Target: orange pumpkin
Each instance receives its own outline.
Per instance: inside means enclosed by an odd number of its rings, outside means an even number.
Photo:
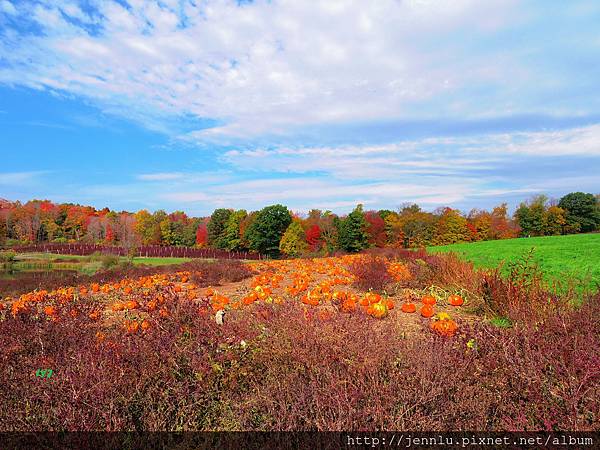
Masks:
[[[136,309],[139,305],[136,300],[131,300],[126,303],[126,308],[129,309]]]
[[[114,312],[121,311],[125,309],[125,305],[123,303],[117,302],[112,305],[112,309]]]
[[[439,334],[444,336],[449,337],[453,336],[457,331],[458,327],[455,321],[450,319],[442,320],[434,321],[431,325],[431,329]]]
[[[428,318],[432,317],[434,314],[434,309],[432,305],[430,304],[426,304],[421,308],[420,312],[422,317]]]
[[[132,333],[132,334],[137,332],[139,328],[139,323],[136,321],[131,321],[128,327],[128,332]]]
[[[44,309],[44,313],[47,315],[51,316],[55,315],[57,311],[55,307],[51,306],[46,306]]]
[[[454,294],[449,296],[448,299],[449,304],[453,306],[459,306],[463,305],[464,301],[459,295]]]
[[[91,288],[92,292],[97,293],[99,291],[100,287],[98,283],[93,283],[91,286]]]
[[[422,303],[425,305],[434,305],[436,304],[436,300],[432,295],[428,294],[422,297]]]
[[[416,312],[416,306],[414,303],[410,302],[407,302],[402,305],[401,310],[406,313],[412,313]]]
[[[343,312],[352,312],[356,310],[356,303],[350,300],[346,300],[342,303],[342,307],[341,308]]]
[[[147,320],[143,320],[141,324],[141,327],[144,331],[149,329],[150,327],[151,326],[149,321]]]
[[[381,319],[387,316],[388,314],[388,309],[385,303],[381,301],[380,301],[376,303],[372,305],[371,305],[369,314],[376,318]]]
[[[395,306],[394,302],[393,301],[388,299],[386,302],[387,309],[389,310],[393,310]]]

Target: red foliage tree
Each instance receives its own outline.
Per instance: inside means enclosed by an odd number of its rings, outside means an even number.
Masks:
[[[207,227],[206,222],[201,222],[198,227],[196,233],[196,241],[195,239],[196,246],[201,247],[205,247],[207,244]]]
[[[107,224],[106,228],[105,241],[108,243],[113,243],[115,238],[113,229],[110,224]]]
[[[387,236],[385,228],[385,222],[381,216],[375,211],[369,211],[365,213],[365,218],[368,224],[367,227],[367,232],[369,236],[369,244],[379,247],[384,247],[387,239]]]
[[[311,251],[317,251],[321,245],[321,231],[320,227],[316,224],[314,224],[307,230],[305,234],[306,238],[306,241],[309,245]]]

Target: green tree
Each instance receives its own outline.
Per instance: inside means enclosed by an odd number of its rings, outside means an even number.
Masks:
[[[197,230],[202,220],[198,218],[193,219],[188,219],[185,224],[182,233],[182,245],[190,247],[194,246],[196,242],[196,236]]]
[[[226,225],[233,210],[221,208],[214,211],[211,216],[207,227],[208,235],[208,241],[209,245],[218,248],[225,248],[225,243],[223,239]]]
[[[338,232],[338,241],[340,248],[349,252],[357,252],[368,247],[369,247],[369,236],[366,230],[368,225],[363,210],[362,204],[359,204],[347,217],[339,221]]]
[[[279,256],[279,245],[282,236],[291,222],[292,218],[291,214],[285,206],[278,204],[265,207],[257,214],[255,219],[248,227],[245,232],[245,238],[247,239],[250,249],[254,251],[272,256]]]
[[[225,226],[221,240],[222,247],[230,251],[237,251],[242,249],[243,247],[240,231],[241,225],[248,215],[246,210],[238,210],[231,214]]]
[[[279,247],[280,251],[285,254],[292,257],[297,257],[307,251],[308,247],[306,240],[305,232],[299,219],[293,219],[281,239]]]
[[[547,215],[546,206],[548,199],[545,195],[538,195],[531,198],[529,201],[521,203],[515,213],[519,225],[523,236],[541,236],[545,235]]]
[[[564,210],[566,214],[566,221],[569,231],[575,231],[588,232],[597,230],[600,226],[600,206],[596,197],[592,194],[580,192],[575,192],[566,195],[560,199],[558,206]]]

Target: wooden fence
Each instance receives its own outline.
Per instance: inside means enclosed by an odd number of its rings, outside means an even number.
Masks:
[[[216,249],[212,249],[164,246],[141,246],[135,248],[135,256],[144,257],[170,257],[193,258],[236,259],[258,260],[265,259],[265,256],[257,253],[229,251]],[[35,244],[22,246],[18,246],[11,248],[17,252],[36,252],[86,256],[95,253],[125,256],[129,255],[130,249],[123,247],[108,246],[91,244],[72,244],[49,243],[45,244]]]

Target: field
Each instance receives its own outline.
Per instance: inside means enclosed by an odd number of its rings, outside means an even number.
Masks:
[[[76,270],[88,274],[92,274],[103,268],[103,257],[94,255],[92,256],[67,255],[44,253],[18,253],[15,257],[12,267],[14,271],[33,270]],[[114,257],[114,264],[123,263],[129,261],[135,265],[147,265],[156,266],[182,263],[190,260],[190,258],[164,257],[166,258],[154,257],[136,257],[132,258],[122,257]]]
[[[598,430],[600,422],[600,296],[591,297],[574,309],[568,297],[555,297],[543,288],[540,273],[529,267],[510,280],[495,272],[478,272],[452,255],[431,255],[424,252],[387,249],[372,253],[328,258],[264,261],[191,261],[181,264],[111,272],[104,280],[44,289],[2,298],[0,310],[1,359],[0,422],[4,431],[68,430],[364,430],[457,430],[520,431]],[[491,319],[503,317],[503,327],[495,326]]]
[[[600,283],[600,234],[582,234],[576,235],[525,238],[457,244],[428,248],[431,254],[453,252],[465,259],[474,263],[476,268],[495,268],[502,264],[503,274],[509,274],[510,264],[526,258],[529,252],[533,249],[532,261],[539,265],[545,280],[548,284],[559,283],[563,289],[568,282],[576,282],[579,290],[586,289],[597,290]]]

